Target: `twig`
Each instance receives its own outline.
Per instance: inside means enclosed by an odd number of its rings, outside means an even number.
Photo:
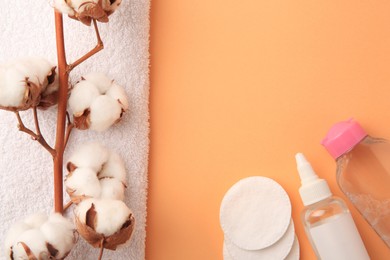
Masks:
[[[41,136],[41,133],[39,123],[37,111],[37,107],[35,106],[33,107],[34,121],[37,135],[40,136]]]
[[[101,260],[103,255],[104,248],[103,243],[104,245],[104,237],[101,241],[100,246],[100,251],[99,255],[98,260]]]
[[[74,128],[74,124],[71,122],[70,117],[68,112],[66,112],[67,120],[67,125],[65,139],[64,146],[66,147],[68,143],[69,138],[72,130]]]
[[[63,212],[65,212],[73,203],[73,202],[71,199],[68,203],[63,206]]]
[[[28,134],[33,138],[31,139],[38,141],[53,157],[56,155],[56,151],[49,145],[41,134],[40,132],[39,125],[37,117],[36,109],[34,109],[34,119],[38,134],[37,132],[37,134],[25,126],[20,116],[19,112],[15,112],[18,122],[18,130],[24,132]]]
[[[83,56],[71,64],[68,65],[66,70],[68,74],[69,74],[71,70],[72,70],[77,66],[95,54],[100,51],[104,48],[104,45],[101,39],[97,25],[97,23],[95,19],[93,19],[93,24],[94,26],[97,39],[97,45],[91,50]]]

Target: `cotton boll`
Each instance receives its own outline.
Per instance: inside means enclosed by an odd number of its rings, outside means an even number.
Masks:
[[[91,120],[90,129],[98,131],[104,131],[116,122],[120,118],[121,112],[121,108],[118,102],[110,97],[104,95],[96,98],[92,104],[91,107],[90,122]]]
[[[111,152],[106,163],[104,164],[102,169],[99,173],[98,176],[99,178],[108,177],[112,177],[117,179],[123,183],[126,184],[126,170],[125,165],[121,157],[117,153],[113,152]]]
[[[81,116],[86,109],[90,107],[93,101],[99,96],[99,92],[97,88],[92,84],[86,81],[81,81],[75,85],[71,92],[68,103],[70,108],[72,111],[74,116]]]
[[[101,191],[100,198],[102,199],[106,199],[123,200],[124,198],[125,187],[123,183],[119,180],[112,178],[102,178],[104,179],[100,179]]]
[[[5,240],[5,246],[6,254],[4,254],[8,257],[10,254],[12,245],[16,243],[17,238],[23,233],[28,230],[33,228],[31,226],[23,222],[18,222],[11,226],[11,227],[8,231]]]
[[[0,85],[0,106],[9,107],[16,107],[21,106],[24,100],[27,89],[26,87],[26,83],[24,75],[17,70],[12,68],[8,68],[10,69],[3,70]]]
[[[76,196],[99,197],[100,195],[101,189],[99,180],[98,180],[96,172],[88,168],[77,168],[71,173],[66,177],[65,184],[67,188],[67,191],[71,197]]]
[[[105,74],[97,72],[92,72],[82,77],[85,79],[85,80],[95,85],[95,87],[97,87],[100,93],[101,94],[105,94],[111,86],[113,80],[107,77]]]
[[[96,204],[97,220],[96,232],[99,233],[106,235],[104,236],[109,236],[119,231],[128,218],[130,214],[132,214],[131,210],[129,209],[123,201],[117,200],[102,199]]]
[[[103,199],[88,199],[90,200],[85,200],[80,203],[77,208],[77,215],[80,221],[84,224],[86,223],[86,214],[88,210],[92,207],[92,203],[94,204],[96,213],[97,213],[96,219],[97,219],[95,231],[98,233],[102,234],[106,237],[111,235],[120,230],[123,225],[127,220],[129,216],[132,212],[126,205],[125,203],[119,200]]]
[[[113,83],[110,88],[107,92],[106,95],[111,97],[116,100],[120,103],[121,107],[124,111],[128,110],[129,106],[129,104],[126,93],[123,87],[115,83]]]
[[[33,228],[39,228],[43,223],[47,221],[48,217],[43,213],[37,213],[28,217],[24,220],[24,224],[25,223]]]
[[[86,143],[79,146],[72,155],[69,160],[68,164],[71,163],[78,167],[87,167],[92,169],[95,173],[99,172],[107,161],[109,157],[109,152],[104,146],[97,142],[92,142],[90,143]]]
[[[49,218],[47,222],[42,225],[40,229],[45,238],[46,241],[58,251],[55,255],[55,259],[61,259],[67,255],[75,244],[74,228],[72,223],[65,218],[59,213],[53,213]]]
[[[13,259],[29,259],[27,256],[26,252],[21,243],[22,242],[26,244],[30,249],[36,258],[41,259],[48,259],[49,254],[46,245],[45,238],[41,231],[38,229],[32,229],[25,232],[18,238],[16,243],[14,244],[12,249],[13,253]]]
[[[64,1],[66,0],[54,0],[54,8],[58,10],[59,12],[64,13],[69,15],[73,15],[75,14],[73,9]]]

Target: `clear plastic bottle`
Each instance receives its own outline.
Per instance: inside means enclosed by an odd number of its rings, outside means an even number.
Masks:
[[[336,161],[337,167],[336,173],[337,181],[341,189],[390,249],[390,144],[387,140],[380,138],[374,138],[368,135],[360,125],[355,121],[351,119],[336,124],[332,127],[325,138],[322,142],[324,146]]]
[[[360,260],[366,260],[370,259],[362,240],[349,211],[345,203],[339,198],[333,196],[326,181],[318,177],[302,153],[296,154],[297,167],[301,180],[302,185],[299,190],[305,208],[300,215],[305,228],[306,233],[318,259],[327,260],[343,260],[347,259]]]

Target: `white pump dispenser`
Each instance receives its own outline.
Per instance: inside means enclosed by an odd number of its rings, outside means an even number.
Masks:
[[[299,190],[303,203],[305,207],[301,214],[301,218],[305,228],[306,233],[318,258],[322,260],[343,260],[347,259],[360,260],[369,260],[369,257],[350,213],[344,201],[339,198],[333,196],[326,181],[319,178],[303,154],[299,153],[295,156],[297,164],[297,168],[301,179],[301,186]]]
[[[296,158],[297,166],[301,181],[301,186],[299,190],[300,195],[304,205],[306,206],[317,202],[332,196],[332,194],[327,183],[324,179],[320,179],[313,169],[311,165],[302,153],[298,153],[295,157]]]

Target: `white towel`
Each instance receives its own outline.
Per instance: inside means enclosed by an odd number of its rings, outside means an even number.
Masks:
[[[94,140],[100,141],[109,148],[118,152],[125,160],[128,173],[128,185],[125,202],[132,209],[136,219],[136,227],[130,245],[116,251],[105,250],[103,259],[145,259],[145,236],[148,152],[149,142],[148,135],[149,131],[148,116],[149,80],[148,72],[149,68],[149,0],[123,0],[119,9],[111,16],[108,24],[98,23],[105,49],[77,67],[71,74],[72,83],[78,80],[82,74],[92,71],[105,72],[126,88],[130,103],[130,109],[119,124],[102,133],[73,130],[65,155],[65,161],[79,143]],[[51,156],[37,142],[33,141],[24,133],[18,131],[16,117],[12,112],[0,111],[0,233],[1,259],[5,259],[4,248],[4,236],[11,224],[35,212],[51,213],[53,205],[53,173]],[[36,1],[1,1],[0,12],[0,63],[20,57],[31,56],[42,56],[56,63],[55,35],[53,10],[48,0],[38,0]],[[68,62],[74,61],[96,45],[94,29],[64,16],[66,46]],[[53,145],[56,119],[56,108],[39,113],[42,132],[49,144]],[[97,259],[98,250],[91,247],[80,238],[68,259]],[[26,125],[33,127],[32,115],[31,111],[21,113]],[[66,194],[64,202],[69,199]]]

